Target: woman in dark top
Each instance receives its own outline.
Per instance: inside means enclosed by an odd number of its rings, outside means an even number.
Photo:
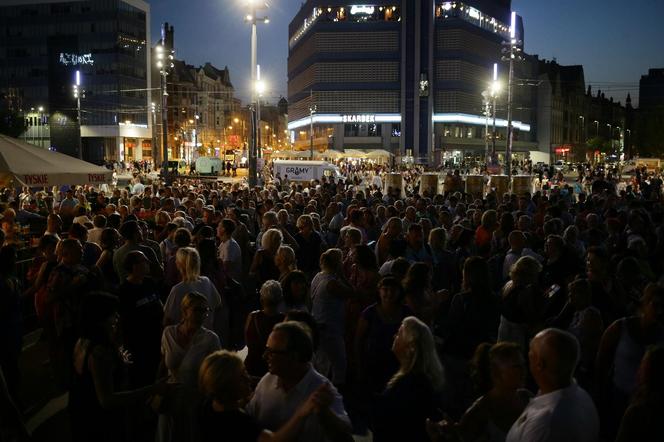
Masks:
[[[383,391],[389,379],[399,369],[399,363],[391,349],[394,338],[403,319],[412,314],[411,310],[403,304],[404,294],[403,289],[397,279],[390,275],[381,279],[378,285],[379,293],[379,301],[368,307],[363,311],[358,323],[355,345],[358,365],[360,383],[365,381],[369,392],[376,393]]]
[[[115,442],[127,440],[126,415],[129,407],[144,404],[147,399],[154,395],[167,393],[170,389],[167,384],[160,383],[129,391],[125,390],[126,368],[129,362],[125,353],[119,345],[119,304],[117,298],[106,293],[92,292],[85,297],[81,309],[80,337],[74,349],[74,380],[69,395],[69,412],[71,420],[72,439],[76,442],[101,441]]]
[[[495,342],[500,316],[498,302],[498,297],[491,292],[489,270],[486,260],[476,256],[466,259],[463,267],[462,292],[453,297],[448,315],[441,328],[444,341],[444,352],[468,361],[473,355],[475,350],[480,343],[487,342]]]
[[[21,289],[19,281],[15,275],[17,254],[13,245],[0,248],[0,350],[0,367],[5,374],[11,395],[16,399],[17,388],[19,380],[19,370],[18,361],[22,346],[23,325],[20,296],[21,296]]]
[[[241,408],[248,400],[251,393],[251,379],[245,368],[241,359],[234,353],[222,350],[211,354],[202,363],[199,374],[199,386],[206,399],[199,409],[198,441],[203,442],[230,441],[237,442],[262,442],[295,440],[302,426],[303,421],[314,411],[316,402],[309,398],[277,432],[273,433],[261,428],[257,422]]]
[[[229,307],[229,300],[227,296],[228,279],[221,261],[218,257],[216,245],[214,239],[202,239],[198,243],[196,248],[199,252],[201,260],[201,275],[206,276],[214,285],[221,297],[221,307],[215,315],[215,319],[214,330],[218,331],[223,348],[232,348],[230,332]]]
[[[150,270],[148,258],[141,251],[132,251],[126,256],[124,265],[128,275],[126,279],[120,286],[118,291],[123,338],[127,351],[131,354],[132,364],[129,368],[129,379],[131,388],[148,385],[153,382],[161,359],[160,350],[163,316],[163,306],[160,300],[156,284],[148,277]]]
[[[115,250],[119,247],[120,239],[120,234],[115,228],[107,228],[102,232],[100,241],[101,243],[102,252],[96,263],[96,266],[104,277],[106,288],[113,290],[120,284],[119,278],[114,269],[113,260]]]
[[[250,375],[257,378],[262,377],[267,371],[267,365],[263,357],[266,343],[274,325],[283,321],[284,315],[278,312],[278,307],[282,299],[282,292],[280,284],[276,281],[270,280],[265,282],[261,288],[260,293],[261,310],[254,311],[247,317],[247,321],[245,327],[245,338],[248,350],[247,356],[245,360],[245,365]]]
[[[269,229],[261,236],[261,247],[256,253],[250,271],[250,276],[255,279],[256,287],[261,287],[264,282],[268,280],[278,280],[280,275],[279,269],[275,263],[275,256],[283,241],[283,234],[277,229]]]
[[[387,388],[374,404],[373,411],[373,430],[375,442],[388,441],[429,441],[426,429],[426,419],[435,419],[438,406],[438,394],[443,384],[443,370],[435,348],[433,337],[428,326],[415,317],[411,316],[404,319],[394,339],[392,349],[399,363],[399,369],[389,382]]]

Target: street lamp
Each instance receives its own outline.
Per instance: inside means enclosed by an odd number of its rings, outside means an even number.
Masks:
[[[42,149],[43,147],[43,140],[42,133],[43,117],[44,107],[39,105],[38,110],[38,119],[39,117],[38,124],[38,129],[39,145]]]
[[[593,122],[596,126],[596,137],[600,136],[599,135],[599,122],[598,120],[594,120]]]
[[[161,31],[161,42],[155,47],[156,59],[156,66],[159,70],[160,74],[160,89],[162,100],[161,110],[162,128],[163,174],[166,180],[167,184],[170,184],[170,175],[168,169],[168,104],[167,77],[170,71],[174,66],[174,49],[171,47],[172,41],[167,38],[167,23],[163,23]]]
[[[583,116],[579,116],[579,118],[581,121],[581,130],[579,134],[579,142],[583,141],[582,140],[582,139],[585,140],[585,133],[584,135],[585,129],[585,117]]]
[[[508,177],[508,183],[511,182],[512,170],[511,166],[513,142],[512,110],[514,78],[514,62],[522,58],[518,55],[522,50],[521,48],[522,42],[516,38],[516,11],[511,11],[510,40],[502,43],[504,47],[502,51],[506,56],[502,58],[509,61],[508,92],[508,100],[507,104],[508,110],[507,121],[507,138],[506,155],[505,173]]]
[[[500,82],[498,80],[498,64],[494,62],[493,69],[493,81],[490,89],[493,100],[493,116],[492,139],[492,150],[491,157],[495,159],[496,153],[496,140],[497,136],[496,131],[496,122],[497,102],[497,98],[500,92],[501,88]]]
[[[256,16],[257,10],[267,8],[267,4],[256,0],[249,0],[249,12],[245,19],[245,21],[251,24],[251,78],[252,108],[252,140],[249,155],[249,175],[248,179],[250,187],[255,187],[257,183],[257,160],[259,125],[260,121],[257,117],[258,107],[257,72],[258,74],[257,59],[257,23],[269,23],[268,17],[258,18]]]
[[[73,91],[74,97],[77,102],[77,121],[79,126],[78,149],[78,155],[79,159],[83,159],[82,152],[82,135],[81,131],[82,127],[81,116],[81,97],[84,96],[84,92],[81,86],[81,77],[80,72],[78,69],[75,74],[75,82],[73,86]]]

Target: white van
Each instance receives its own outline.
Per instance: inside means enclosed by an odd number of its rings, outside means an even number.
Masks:
[[[338,167],[336,165],[322,161],[292,160],[274,160],[274,177],[278,174],[282,180],[287,177],[289,181],[303,181],[320,180],[323,176],[328,177],[333,177],[337,179],[342,177]]]
[[[199,157],[196,161],[196,172],[201,175],[211,175],[216,176],[224,170],[224,162],[220,159],[216,157]]]

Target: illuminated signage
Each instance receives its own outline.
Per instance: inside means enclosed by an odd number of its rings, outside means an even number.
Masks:
[[[374,6],[359,6],[355,5],[351,7],[351,12],[350,10],[351,15],[364,14],[373,14],[375,10]]]
[[[60,53],[59,60],[60,63],[66,66],[87,65],[94,65],[94,60],[91,53],[79,55],[75,54],[64,53]]]
[[[345,123],[375,123],[376,121],[376,116],[374,115],[343,115],[342,118],[342,122]]]
[[[477,9],[470,7],[468,9],[469,16],[476,19],[480,19],[480,13]]]

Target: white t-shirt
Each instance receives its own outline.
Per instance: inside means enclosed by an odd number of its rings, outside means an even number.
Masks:
[[[242,253],[239,245],[232,237],[229,240],[221,242],[218,249],[218,256],[223,263],[226,271],[233,279],[240,280],[242,273]],[[230,261],[230,265],[226,264]]]
[[[169,374],[169,381],[183,384],[190,387],[197,387],[198,375],[199,369],[204,359],[213,352],[221,349],[220,341],[217,335],[213,332],[203,327],[193,336],[188,348],[181,347],[176,338],[177,332],[177,325],[172,325],[165,328],[162,336],[161,347],[161,351],[164,356],[165,364]]]
[[[272,431],[276,431],[284,425],[296,411],[320,385],[330,381],[311,367],[299,383],[288,392],[284,391],[279,385],[279,378],[275,375],[268,373],[260,381],[250,402],[246,408],[247,413],[254,417],[260,426]],[[305,420],[296,441],[328,441],[317,414],[311,414]],[[350,425],[350,420],[343,406],[343,399],[334,386],[330,385],[333,397],[330,411]]]
[[[101,235],[105,228],[101,228],[95,227],[88,231],[88,241],[96,244],[100,246],[101,246]]]
[[[221,304],[221,298],[213,283],[206,276],[200,276],[197,281],[191,282],[181,282],[175,285],[171,290],[164,306],[164,317],[170,319],[172,323],[178,323],[181,319],[181,302],[186,295],[191,292],[198,292],[206,296],[210,313],[203,325],[208,329],[213,330],[214,320],[214,313]]]
[[[588,394],[575,383],[567,387],[550,393],[539,395],[532,399],[523,412],[511,428],[506,438],[506,442],[597,442],[599,433],[599,419],[594,403]]]

